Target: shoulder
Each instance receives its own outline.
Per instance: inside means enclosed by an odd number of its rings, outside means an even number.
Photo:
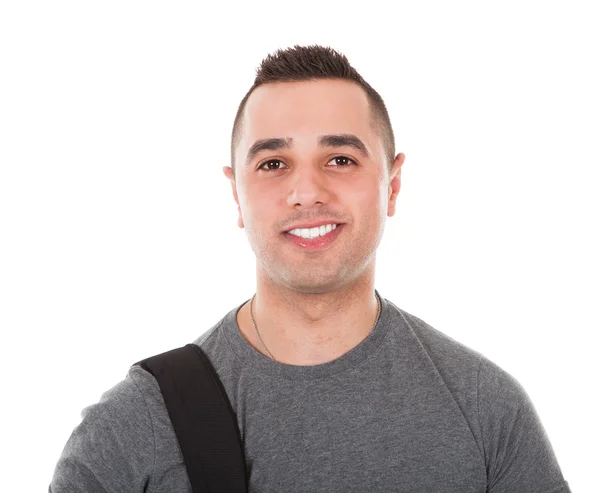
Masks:
[[[151,388],[152,384],[143,373],[142,368],[136,369],[132,368],[124,379],[103,393],[99,401],[84,408],[81,414],[82,419],[69,438],[57,463],[50,488],[52,492],[75,491],[104,491],[104,488],[125,489],[131,488],[140,489],[151,475],[155,460],[155,445],[154,426],[145,392],[145,388]]]
[[[498,435],[498,431],[502,429],[508,433],[513,427],[516,421],[523,423],[524,421],[537,422],[539,418],[530,397],[521,383],[507,371],[483,356],[480,362],[477,383],[477,403],[479,417],[483,433]],[[496,440],[502,436],[494,436]]]
[[[133,365],[129,369],[124,379],[103,393],[99,401],[83,409],[82,414],[84,418],[95,415],[99,415],[109,418],[118,414],[122,419],[132,416],[136,418],[138,425],[144,422],[151,426],[153,411],[160,406],[162,400],[160,390],[156,381],[152,375],[139,366]],[[121,419],[119,422],[127,422],[127,420]]]
[[[442,375],[457,380],[468,378],[479,399],[494,399],[517,407],[530,404],[529,398],[524,388],[515,377],[480,352],[456,340],[415,316],[403,310],[397,309],[406,321],[417,339]]]
[[[477,404],[479,423],[482,436],[483,449],[490,491],[499,492],[525,491],[538,492],[554,491],[568,493],[570,489],[563,476],[548,435],[537,411],[527,392],[517,379],[498,365],[486,358],[482,358],[479,366]]]
[[[507,412],[508,407],[515,408],[532,405],[526,391],[516,378],[507,371],[478,351],[438,330],[418,317],[396,307],[399,316],[404,320],[417,342],[443,379],[445,383],[453,393],[467,394],[477,399],[471,402],[477,407],[479,412],[486,411],[498,413],[504,407]],[[497,401],[501,406],[482,407],[482,402]]]
[[[416,316],[401,309],[391,303],[398,326],[405,326],[411,343],[416,344],[422,355],[432,363],[438,371],[447,385],[454,387],[466,386],[475,388],[480,362],[484,357],[482,353],[455,339]]]
[[[231,371],[231,366],[236,360],[232,357],[232,348],[227,331],[232,329],[227,325],[233,323],[232,320],[235,316],[233,310],[196,339],[192,343],[201,348],[203,353],[208,359],[221,378],[225,378],[224,373]]]
[[[483,440],[479,417],[478,394],[480,388],[479,377],[480,367],[485,359],[482,354],[435,328],[420,318],[402,309],[391,303],[393,315],[393,328],[398,340],[397,344],[401,349],[404,357],[410,360],[412,366],[425,369],[431,377],[433,382],[441,383],[449,393],[470,429],[481,451],[483,451]],[[491,369],[486,366],[486,370]]]
[[[83,409],[82,414],[82,428],[87,432],[92,434],[96,430],[107,428],[112,432],[105,437],[112,436],[119,446],[144,450],[146,454],[153,456],[157,438],[168,425],[168,417],[162,396],[157,382],[152,375],[139,366],[133,365],[129,369],[124,379],[103,393],[99,401]]]
[[[135,422],[135,428],[139,430],[144,425],[152,427],[149,403],[153,400],[152,395],[157,389],[156,382],[150,374],[138,366],[131,366],[125,378],[103,393],[99,401],[83,409],[82,416],[85,423],[93,421],[97,423],[103,421],[110,422],[112,426],[117,425],[123,427],[127,427],[129,423]]]
[[[73,431],[63,450],[55,469],[50,489],[54,493],[88,491],[161,491],[165,488],[184,492],[187,482],[185,469],[174,432],[157,382],[152,375],[138,365],[130,367],[125,378],[103,393],[99,401],[83,409],[81,422]]]

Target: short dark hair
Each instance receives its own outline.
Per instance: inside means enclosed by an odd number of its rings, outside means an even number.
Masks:
[[[354,82],[365,90],[367,96],[372,109],[374,120],[378,124],[383,140],[388,169],[391,170],[395,155],[395,143],[393,131],[387,110],[382,98],[362,77],[350,64],[347,57],[331,48],[318,45],[302,46],[296,45],[292,48],[280,49],[269,55],[260,63],[254,83],[240,103],[234,122],[231,138],[231,161],[235,177],[235,148],[238,144],[241,128],[241,120],[248,98],[257,87],[264,84],[278,82],[294,82],[324,79],[339,79]]]

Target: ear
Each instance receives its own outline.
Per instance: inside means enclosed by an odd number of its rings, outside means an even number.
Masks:
[[[396,157],[392,168],[390,172],[390,183],[388,189],[388,211],[387,215],[391,217],[395,214],[395,210],[396,202],[400,189],[401,183],[401,167],[404,162],[405,156],[403,153],[399,153]]]
[[[230,181],[233,195],[235,201],[238,207],[238,225],[240,228],[244,228],[243,220],[241,212],[241,209],[239,205],[239,201],[237,193],[235,178],[233,174],[233,168],[228,166],[222,168],[225,175]]]

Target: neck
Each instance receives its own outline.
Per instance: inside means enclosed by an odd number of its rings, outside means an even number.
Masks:
[[[379,307],[374,288],[374,279],[324,293],[304,293],[287,289],[267,283],[258,283],[252,307],[252,313],[259,333],[264,343],[277,362],[295,365],[317,365],[334,360],[352,349],[368,336],[375,323]],[[238,324],[245,339],[259,352],[269,357],[260,341],[250,317],[250,301],[238,313]]]

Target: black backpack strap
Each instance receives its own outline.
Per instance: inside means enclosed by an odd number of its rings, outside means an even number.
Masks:
[[[214,369],[200,347],[194,344],[188,345],[151,357],[136,363],[154,376],[158,383],[180,446],[191,484],[194,493],[226,493],[247,492],[246,467],[237,420],[225,391]]]

